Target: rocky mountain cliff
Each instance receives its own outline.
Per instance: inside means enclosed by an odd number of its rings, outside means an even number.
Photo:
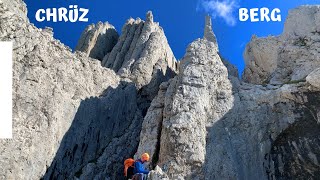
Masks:
[[[98,21],[97,25],[93,24],[88,26],[83,32],[75,49],[77,51],[81,51],[87,54],[85,55],[87,56],[95,59],[102,60],[106,54],[110,53],[113,48],[117,42],[119,37],[119,36],[116,30],[112,25],[107,22],[103,23]]]
[[[254,37],[248,44],[244,54],[246,65],[243,80],[239,80],[236,68],[221,57],[209,16],[205,19],[204,38],[196,40],[189,45],[183,59],[177,63],[162,29],[153,19],[152,13],[148,12],[145,21],[138,19],[129,19],[124,25],[120,36],[110,23],[100,23],[88,26],[81,35],[75,53],[54,38],[51,28],[39,29],[31,24],[26,16],[26,7],[22,1],[0,1],[0,41],[14,41],[13,128],[14,138],[10,140],[0,140],[0,179],[121,179],[123,172],[123,160],[133,156],[137,157],[143,152],[148,152],[151,156],[150,168],[156,168],[149,174],[149,179],[315,179],[320,176],[320,118],[320,57],[319,52],[320,26],[320,6],[302,6],[290,11],[283,34],[277,37],[260,38]]]
[[[320,45],[319,41],[320,35],[320,11],[319,6],[302,6],[290,11],[286,21],[283,33],[279,36],[276,37],[272,36],[265,38],[258,38],[255,36],[252,37],[251,41],[247,46],[244,55],[246,62],[246,67],[243,76],[244,81],[247,82],[257,84],[281,84],[292,81],[300,81],[306,78],[309,73],[320,66],[320,57],[319,53]]]
[[[179,74],[168,83],[162,84],[158,97],[154,99],[145,119],[142,128],[138,153],[146,151],[153,155],[153,166],[159,165],[170,179],[290,179],[297,178],[316,179],[319,175],[319,163],[320,127],[319,122],[320,104],[319,83],[316,79],[319,75],[319,53],[312,51],[317,48],[319,42],[315,40],[306,49],[305,45],[296,44],[296,40],[311,34],[313,39],[320,38],[319,34],[312,32],[316,29],[302,25],[306,32],[298,34],[300,26],[296,26],[290,35],[288,28],[292,20],[297,21],[297,14],[303,19],[308,19],[304,15],[312,20],[319,16],[319,6],[302,6],[290,12],[284,33],[281,38],[273,37],[259,39],[254,37],[247,47],[245,55],[247,66],[244,75],[244,81],[262,85],[256,85],[243,82],[229,75],[218,54],[218,48],[215,41],[211,42],[205,37],[190,44],[185,57],[181,60]],[[277,44],[283,43],[287,41],[284,48],[289,48],[299,49],[295,56],[291,56],[291,59],[271,59],[278,56]],[[278,70],[273,73],[280,81],[276,83],[263,82],[260,75],[273,68]],[[291,67],[295,67],[295,72],[300,72],[300,74],[281,76],[276,73],[286,71]],[[157,133],[159,138],[151,144],[146,135]],[[297,65],[297,61],[305,61],[305,66]],[[296,77],[299,75],[301,79],[286,79],[290,77]],[[247,72],[253,72],[250,76]],[[156,104],[158,108],[153,108]]]
[[[72,53],[70,49],[53,38],[51,28],[39,29],[30,24],[26,16],[26,7],[22,1],[5,1],[0,3],[1,22],[0,27],[0,41],[14,41],[14,70],[13,99],[14,103],[13,128],[14,138],[10,140],[0,140],[1,145],[0,150],[0,179],[38,179],[42,177],[46,179],[70,179],[74,177],[84,178],[93,177],[116,177],[122,174],[122,159],[127,156],[133,156],[137,148],[142,121],[153,98],[157,94],[160,83],[171,78],[176,74],[175,59],[169,45],[161,44],[167,49],[161,49],[157,46],[153,46],[155,40],[162,42],[168,42],[163,34],[157,32],[153,34],[148,31],[139,34],[149,41],[141,42],[140,46],[147,47],[138,55],[140,62],[129,70],[138,75],[136,78],[124,78],[116,74],[114,70],[102,67],[101,61],[91,58],[98,58],[105,54],[112,52],[113,46],[123,48],[117,43],[118,36],[112,25],[99,23],[95,26],[91,25],[85,30],[80,39],[78,47],[81,52]],[[140,68],[150,58],[155,60],[146,67]],[[152,27],[161,30],[156,22]],[[148,12],[148,18],[152,20],[152,14]],[[138,76],[139,72],[145,76]]]

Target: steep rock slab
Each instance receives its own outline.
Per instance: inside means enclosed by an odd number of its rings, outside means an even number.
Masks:
[[[112,25],[107,22],[103,23],[102,22],[98,22],[95,26],[94,24],[88,26],[82,33],[75,50],[84,52],[87,56],[102,61],[102,60],[107,53],[111,52],[111,51],[117,42],[119,36],[115,29]]]
[[[139,96],[134,83],[121,81],[117,87],[113,88],[108,88],[101,96],[88,99],[82,102],[68,131],[62,140],[57,155],[45,174],[44,179],[71,179],[75,178],[84,179],[102,179],[107,178],[114,179],[123,176],[123,161],[125,157],[132,155],[136,150],[139,135],[143,118],[142,112],[138,105]]]
[[[281,87],[271,86],[254,86],[247,84],[242,84],[238,90],[234,95],[235,100],[233,108],[219,121],[215,125],[208,129],[206,163],[205,170],[207,179],[268,179],[272,178],[276,179],[285,177],[277,172],[283,172],[283,168],[288,169],[293,164],[287,159],[282,159],[283,155],[290,157],[295,156],[293,151],[279,152],[274,152],[274,148],[282,148],[278,142],[284,132],[290,132],[290,136],[296,137],[295,141],[287,138],[286,142],[290,144],[294,143],[301,137],[300,144],[307,143],[312,144],[313,149],[296,150],[296,155],[301,156],[311,166],[306,166],[302,163],[296,163],[295,166],[302,171],[308,172],[312,175],[305,177],[316,177],[317,169],[317,160],[320,156],[316,155],[314,159],[309,158],[306,154],[317,154],[319,149],[317,146],[319,134],[314,132],[313,136],[307,135],[309,130],[306,126],[301,126],[301,133],[295,130],[290,131],[287,129],[296,124],[306,122],[314,124],[316,129],[320,126],[316,123],[320,119],[307,115],[310,108],[308,104],[312,99],[308,94],[313,92],[308,89],[308,85],[304,83],[297,84],[285,85]],[[319,91],[315,91],[313,97],[315,100],[314,105],[319,104]],[[288,172],[291,176],[286,177],[295,177],[294,173]],[[316,115],[319,110],[315,110],[311,114]],[[289,146],[284,149],[294,148]],[[281,162],[277,161],[282,158]]]
[[[247,45],[244,52],[244,56],[246,67],[244,71],[243,78],[246,81],[255,84],[265,84],[269,82],[272,74],[277,68],[277,60],[279,53],[279,46],[282,44],[278,37],[272,37],[272,36],[265,38],[258,38],[255,36],[253,36],[250,41]]]
[[[246,63],[246,68],[243,75],[243,79],[247,82],[258,84],[265,84],[269,83],[276,84],[282,84],[287,82],[304,80],[307,75],[317,67],[320,65],[320,45],[319,41],[320,37],[319,28],[320,6],[301,6],[290,11],[284,27],[284,31],[280,37],[270,37],[261,39],[253,38],[251,42],[247,46],[244,55]]]
[[[214,42],[209,41],[206,39],[199,39],[190,44],[188,48],[185,56],[181,62],[179,75],[174,78],[171,82],[166,93],[160,146],[159,163],[164,171],[170,178],[177,179],[201,179],[205,178],[205,174],[203,168],[205,162],[206,146],[206,129],[216,123],[232,106],[233,101],[231,84],[228,78],[227,69],[223,64],[218,53],[218,49]]]
[[[306,81],[312,85],[313,86],[320,89],[320,78],[319,80],[320,74],[320,68],[318,68],[316,69],[309,74],[306,78]]]
[[[145,90],[137,88],[136,84],[127,79],[122,81],[114,72],[102,67],[97,61],[87,58],[87,54],[79,52],[73,55],[70,49],[52,37],[52,29],[38,29],[29,23],[23,8],[19,8],[22,12],[15,15],[16,7],[26,7],[21,1],[14,1],[10,6],[7,1],[0,3],[1,18],[0,37],[3,41],[14,40],[14,140],[1,140],[1,171],[0,175],[1,179],[23,179],[27,178],[34,179],[71,179],[76,178],[83,179],[106,178],[115,179],[123,174],[122,160],[128,157],[132,157],[137,149],[142,121],[144,117],[152,99],[157,93],[157,85],[171,77],[168,73],[172,71],[159,72],[157,68],[167,66],[164,61],[159,60],[152,71],[153,77],[149,84],[155,89],[147,88]]]
[[[169,180],[168,176],[165,174],[159,166],[156,166],[154,170],[150,171],[149,176],[148,174],[148,179],[155,180]]]
[[[132,74],[122,75],[122,80],[118,86],[113,89],[108,88],[102,95],[96,98],[85,101],[79,109],[69,130],[64,137],[61,144],[54,161],[48,169],[44,177],[45,179],[58,178],[100,179],[105,178],[117,179],[123,175],[123,167],[122,163],[124,159],[133,156],[138,146],[142,122],[153,99],[157,94],[161,83],[167,81],[175,75],[175,69],[169,67],[167,59],[161,58],[163,51],[162,47],[168,44],[162,40],[166,37],[158,32],[151,32],[148,37],[149,28],[160,28],[154,21],[150,11],[147,15],[147,26],[139,19],[133,22],[131,29],[127,26],[123,29],[128,29],[129,33],[124,33],[125,37],[121,36],[118,42],[124,41],[123,45],[117,44],[113,49],[106,57],[112,57],[117,48],[121,47],[121,53],[116,55],[113,62],[115,66],[121,65],[120,63],[122,55],[128,53],[126,48],[133,34],[137,35],[137,39],[129,45],[134,47],[141,48],[139,58],[140,62],[133,69]],[[141,34],[137,33],[136,28],[146,27]],[[132,53],[139,53],[133,47]]]
[[[144,152],[148,152],[152,159],[150,167],[152,168],[159,164],[170,177],[174,179],[181,178],[197,178],[203,179],[204,175],[202,169],[204,162],[206,140],[206,127],[210,127],[217,120],[232,107],[231,84],[228,78],[228,72],[224,64],[226,64],[230,67],[229,74],[230,78],[236,79],[237,71],[231,64],[226,61],[222,62],[218,53],[218,48],[212,31],[211,24],[211,19],[207,16],[206,18],[204,39],[198,39],[190,45],[185,56],[180,64],[180,74],[168,82],[161,85],[158,95],[153,101],[144,120],[140,137],[139,147],[135,157],[137,157]]]
[[[155,78],[159,76],[158,72],[165,76],[171,71],[175,72],[177,68],[176,61],[171,49],[169,46],[163,30],[159,25],[159,23],[154,22],[152,13],[148,11],[146,21],[143,21],[139,18],[135,20],[130,18],[123,27],[121,35],[118,42],[110,53],[103,58],[102,65],[112,69],[122,77],[125,77],[133,80],[136,84],[138,88],[140,88],[149,83]],[[161,84],[157,84],[158,87]]]
[[[50,29],[38,29],[29,22],[24,11],[26,9],[25,4],[21,1],[2,1],[0,4],[0,41],[13,41],[13,139],[9,140],[0,140],[0,179],[39,179],[46,172],[46,168],[49,167],[55,156],[63,137],[68,130],[82,101],[92,96],[99,96],[107,87],[116,87],[121,79],[112,71],[101,67],[100,63],[93,61],[93,59],[87,58],[80,54],[72,54],[69,48],[65,46],[53,38],[52,33]]]
[[[228,77],[223,67],[216,58],[214,44],[204,40],[197,40],[189,46],[187,53],[180,66],[180,74],[170,81],[165,96],[165,101],[162,116],[157,114],[145,120],[147,125],[156,124],[159,120],[150,123],[150,119],[156,119],[161,116],[163,117],[160,144],[160,151],[157,164],[173,179],[291,179],[297,177],[301,178],[314,179],[319,176],[319,162],[320,158],[319,133],[320,93],[317,81],[320,77],[318,71],[319,66],[315,66],[315,70],[307,76],[307,82],[294,81],[283,85],[275,85],[267,84],[263,86],[243,83],[229,75],[230,82],[226,78]],[[202,61],[202,56],[212,60],[216,66],[210,70],[202,69],[200,65],[211,66],[210,61]],[[151,144],[141,141],[138,149],[148,150],[149,146],[157,147],[155,143]],[[216,93],[215,100],[210,93],[215,92],[216,88],[223,93]],[[222,78],[225,85],[221,87],[221,83],[216,83],[210,79],[218,81]],[[233,94],[229,91],[232,83]],[[223,109],[211,108],[215,105]],[[162,103],[160,98],[155,103]],[[221,72],[215,73],[219,68]],[[211,78],[198,78],[203,76]],[[280,39],[276,41],[282,43]],[[148,113],[152,114],[152,109]]]
[[[296,36],[300,37],[307,36],[311,36],[320,32],[320,5],[304,5],[306,6],[301,6],[296,8],[289,11],[289,15],[285,23],[284,32],[283,36],[285,36],[285,38],[296,37]]]
[[[270,37],[263,39],[253,38],[247,47],[246,52],[252,64],[247,64],[244,80],[253,83],[263,83],[263,86],[243,83],[239,85],[232,81],[234,87],[234,106],[217,123],[207,130],[206,162],[204,167],[205,179],[285,179],[300,178],[313,179],[319,176],[319,130],[320,94],[316,79],[320,78],[318,71],[319,66],[319,53],[314,51],[319,47],[318,41],[319,35],[308,31],[316,29],[309,24],[307,28],[301,26],[306,20],[300,20],[306,17],[316,20],[319,6],[303,6],[290,11],[284,34],[280,37]],[[295,28],[305,28],[302,32],[311,40],[300,40],[302,35],[299,30],[287,28],[291,24],[301,23]],[[276,52],[272,48],[279,46]],[[303,80],[306,75],[307,83]],[[282,85],[271,85],[280,83]],[[302,58],[305,64],[302,65]],[[317,27],[317,23],[312,24]],[[316,69],[311,73],[312,69]]]

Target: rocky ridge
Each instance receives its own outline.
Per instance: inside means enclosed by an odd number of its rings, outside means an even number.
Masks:
[[[302,56],[291,56],[291,62],[283,61],[293,65],[294,70],[288,77],[274,73],[274,80],[262,82],[259,78],[265,72],[285,70],[285,66],[271,65],[277,61],[271,58],[278,57],[277,44],[283,43],[281,39],[274,37],[259,39],[254,37],[247,47],[245,54],[246,61],[254,64],[247,66],[243,79],[252,83],[263,83],[263,85],[256,85],[243,82],[231,75],[228,76],[226,68],[220,59],[215,41],[211,42],[205,37],[191,43],[188,48],[185,57],[181,60],[179,74],[167,83],[162,84],[162,89],[152,103],[155,107],[149,109],[142,128],[138,153],[146,151],[152,154],[152,167],[159,165],[170,179],[282,179],[303,178],[316,179],[319,175],[319,151],[320,145],[319,126],[320,101],[319,84],[319,55],[312,50],[317,49],[317,41],[311,42],[306,50],[303,46],[301,51],[289,50],[297,54],[303,50],[304,61],[311,64],[303,66],[297,64]],[[291,21],[296,20],[295,24],[301,24],[294,28],[295,33],[294,38],[298,39],[314,29],[307,21],[308,28],[301,19],[317,19],[319,6],[303,6],[291,11],[286,24],[285,33],[280,37],[288,38]],[[295,41],[287,41],[285,48],[293,48]],[[293,80],[287,81],[289,76],[292,78],[298,76],[305,77],[298,81]],[[152,141],[146,138],[147,134],[152,134]],[[318,39],[317,35],[311,32],[313,39]],[[311,71],[305,66],[312,67]],[[209,24],[207,18],[206,29]],[[250,76],[247,72],[253,72]]]
[[[122,175],[122,161],[118,160],[134,154],[138,145],[142,122],[151,101],[158,91],[159,84],[173,76],[176,70],[170,68],[165,56],[160,55],[173,53],[161,52],[153,46],[146,45],[149,57],[157,56],[157,64],[142,70],[150,73],[146,81],[133,81],[128,78],[123,78],[116,74],[114,70],[102,67],[101,62],[94,58],[109,52],[108,48],[113,48],[112,42],[104,42],[108,40],[116,40],[117,36],[112,25],[99,23],[95,26],[91,25],[85,30],[82,36],[88,35],[80,41],[83,52],[72,53],[69,48],[53,38],[52,28],[39,29],[30,23],[26,15],[26,8],[23,2],[18,0],[13,2],[5,1],[0,2],[1,23],[0,28],[0,41],[14,41],[13,59],[14,63],[13,71],[14,75],[13,93],[14,109],[13,121],[14,125],[13,133],[15,134],[13,140],[0,140],[1,162],[0,179],[56,179],[70,179],[74,178],[85,179],[107,177],[114,178]],[[176,64],[173,56],[171,63]],[[153,87],[146,90],[141,87]],[[107,45],[106,49],[99,47]],[[138,56],[144,59],[144,54]],[[133,71],[137,71],[134,66]]]
[[[81,35],[81,36],[75,49],[77,51],[81,51],[87,54],[85,55],[87,56],[95,59],[102,60],[106,54],[110,53],[113,48],[117,42],[118,40],[118,36],[119,36],[117,32],[113,26],[107,22],[103,23],[102,22],[98,22],[95,26],[95,24],[90,25],[85,29]]]
[[[247,82],[257,84],[282,84],[288,82],[304,80],[309,73],[319,67],[320,59],[320,51],[319,53],[320,45],[319,41],[320,35],[320,7],[316,5],[317,6],[303,6],[290,10],[285,25],[282,35],[278,36],[272,36],[265,38],[259,38],[253,36],[244,53],[246,65],[243,76],[244,81]]]
[[[70,49],[58,41],[54,39],[51,29],[39,29],[29,23],[26,17],[26,8],[22,1],[5,1],[0,3],[1,24],[0,25],[0,41],[13,41],[13,125],[13,139],[9,140],[0,139],[0,162],[1,166],[0,171],[0,179],[39,179],[46,171],[46,167],[48,167],[53,160],[63,137],[68,130],[76,113],[81,101],[92,96],[99,96],[107,86],[115,87],[119,84],[120,79],[113,71],[101,67],[99,63],[83,56],[80,54],[73,54]]]
[[[118,70],[115,66],[110,67],[117,75],[120,79],[120,84],[115,88],[108,87],[98,98],[92,99],[84,102],[75,116],[72,126],[65,136],[61,144],[54,161],[48,169],[44,177],[46,179],[56,178],[75,177],[81,179],[87,179],[109,177],[113,179],[122,175],[122,161],[118,160],[128,156],[133,155],[139,143],[139,135],[142,123],[151,102],[158,92],[160,83],[167,81],[175,75],[176,71],[176,61],[166,39],[162,29],[158,23],[153,22],[153,16],[151,12],[147,12],[146,22],[138,18],[135,22],[130,18],[123,27],[123,31],[111,51],[106,54],[101,63],[102,66],[108,57],[115,56],[115,61],[111,63],[120,65],[128,55],[124,56],[125,50],[129,50],[137,59],[130,58],[132,65],[127,67],[129,74],[125,75]],[[99,36],[93,41],[87,41],[83,42],[83,47],[89,47],[92,45],[97,48],[94,54],[102,54],[106,52],[106,48],[101,48],[101,44],[107,44],[104,36]],[[102,27],[103,33],[106,26],[113,31],[104,33],[108,38],[115,37],[113,32],[114,28],[111,25],[98,23],[97,27]],[[141,31],[134,32],[135,28],[131,27],[135,23],[142,27]],[[82,35],[90,36],[92,32],[88,31],[92,25],[86,28]],[[93,33],[100,33],[101,29],[95,28]],[[131,33],[125,32],[127,28]],[[90,57],[94,55],[91,50]],[[79,43],[82,44],[81,37]],[[131,51],[126,48],[130,47]],[[77,133],[77,137],[73,136]]]
[[[0,179],[103,179],[121,179],[124,159],[133,156],[137,157],[143,152],[149,152],[152,160],[148,167],[155,168],[149,175],[149,179],[282,179],[302,178],[313,179],[319,176],[320,113],[319,56],[317,49],[319,6],[302,6],[290,11],[283,34],[278,37],[258,38],[254,37],[247,47],[245,57],[247,66],[243,77],[245,82],[238,80],[236,68],[220,56],[210,17],[206,17],[204,37],[191,43],[178,67],[161,27],[153,21],[152,13],[148,11],[146,21],[139,19],[129,19],[122,29],[122,33],[111,51],[99,47],[110,43],[104,41],[108,35],[103,24],[89,26],[82,35],[95,38],[81,38],[79,42],[84,48],[74,54],[68,48],[52,37],[51,29],[41,30],[30,24],[26,16],[26,9],[23,2],[16,0],[12,4],[7,1],[0,2],[0,41],[14,41],[14,133],[16,137],[11,140],[0,140]],[[311,41],[296,41],[305,37]]]

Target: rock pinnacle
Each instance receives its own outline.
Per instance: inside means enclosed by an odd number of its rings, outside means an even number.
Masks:
[[[148,11],[146,15],[146,21],[149,22],[153,22],[153,16],[152,11]]]
[[[207,15],[206,15],[205,19],[205,23],[204,38],[205,39],[214,43],[217,44],[215,35],[214,34],[212,30],[212,25],[211,16]]]

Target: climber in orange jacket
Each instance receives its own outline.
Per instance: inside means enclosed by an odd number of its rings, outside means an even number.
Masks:
[[[134,166],[135,160],[131,158],[129,158],[125,160],[124,165],[124,176],[125,176],[127,180],[129,179],[133,179],[132,178],[134,174]]]

